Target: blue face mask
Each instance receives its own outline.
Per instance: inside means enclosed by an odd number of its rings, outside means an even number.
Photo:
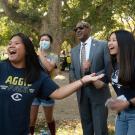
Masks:
[[[44,41],[40,41],[39,45],[40,45],[41,50],[46,50],[50,48],[50,41],[42,40]]]

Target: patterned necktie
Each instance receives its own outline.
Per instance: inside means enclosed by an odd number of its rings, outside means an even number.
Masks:
[[[82,70],[83,68],[83,64],[86,60],[86,52],[85,47],[86,43],[83,43],[81,50],[81,71],[84,76],[84,71]]]

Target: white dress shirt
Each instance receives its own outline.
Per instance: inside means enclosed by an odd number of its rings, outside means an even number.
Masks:
[[[86,60],[89,60],[90,52],[91,44],[92,38],[90,36],[85,42],[81,42],[80,55],[80,63],[81,61],[81,52],[83,44],[86,43],[85,48],[86,56]]]

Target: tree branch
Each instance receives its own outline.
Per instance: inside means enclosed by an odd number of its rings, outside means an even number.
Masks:
[[[0,18],[5,16],[6,15],[5,12],[0,12]]]
[[[64,4],[70,13],[72,14],[71,10],[68,4],[67,5],[67,0],[64,0]]]
[[[105,13],[102,11],[105,11],[103,10],[108,8],[109,9],[113,4],[113,0],[105,0],[100,4],[102,5],[98,5],[96,8],[96,15],[99,16],[103,13]]]
[[[41,21],[39,17],[33,17],[28,15],[21,12],[17,12],[17,8],[14,8],[14,6],[11,6],[8,2],[8,0],[1,0],[1,3],[4,11],[7,16],[12,20],[17,23],[26,24],[30,26],[34,25],[36,29],[37,28],[38,29],[39,24],[40,26],[40,21]],[[18,2],[20,1],[18,0],[14,0]]]

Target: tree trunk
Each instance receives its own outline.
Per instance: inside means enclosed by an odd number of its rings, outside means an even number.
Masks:
[[[47,17],[46,15],[43,19],[42,17],[42,23],[40,31],[40,34],[45,33],[50,33],[48,34],[52,35],[53,39],[52,50],[53,52],[58,53],[60,52],[60,46],[64,40],[64,33],[62,29],[61,21],[60,16],[61,18],[61,11],[62,5],[61,0],[50,0],[48,10],[48,12]]]

